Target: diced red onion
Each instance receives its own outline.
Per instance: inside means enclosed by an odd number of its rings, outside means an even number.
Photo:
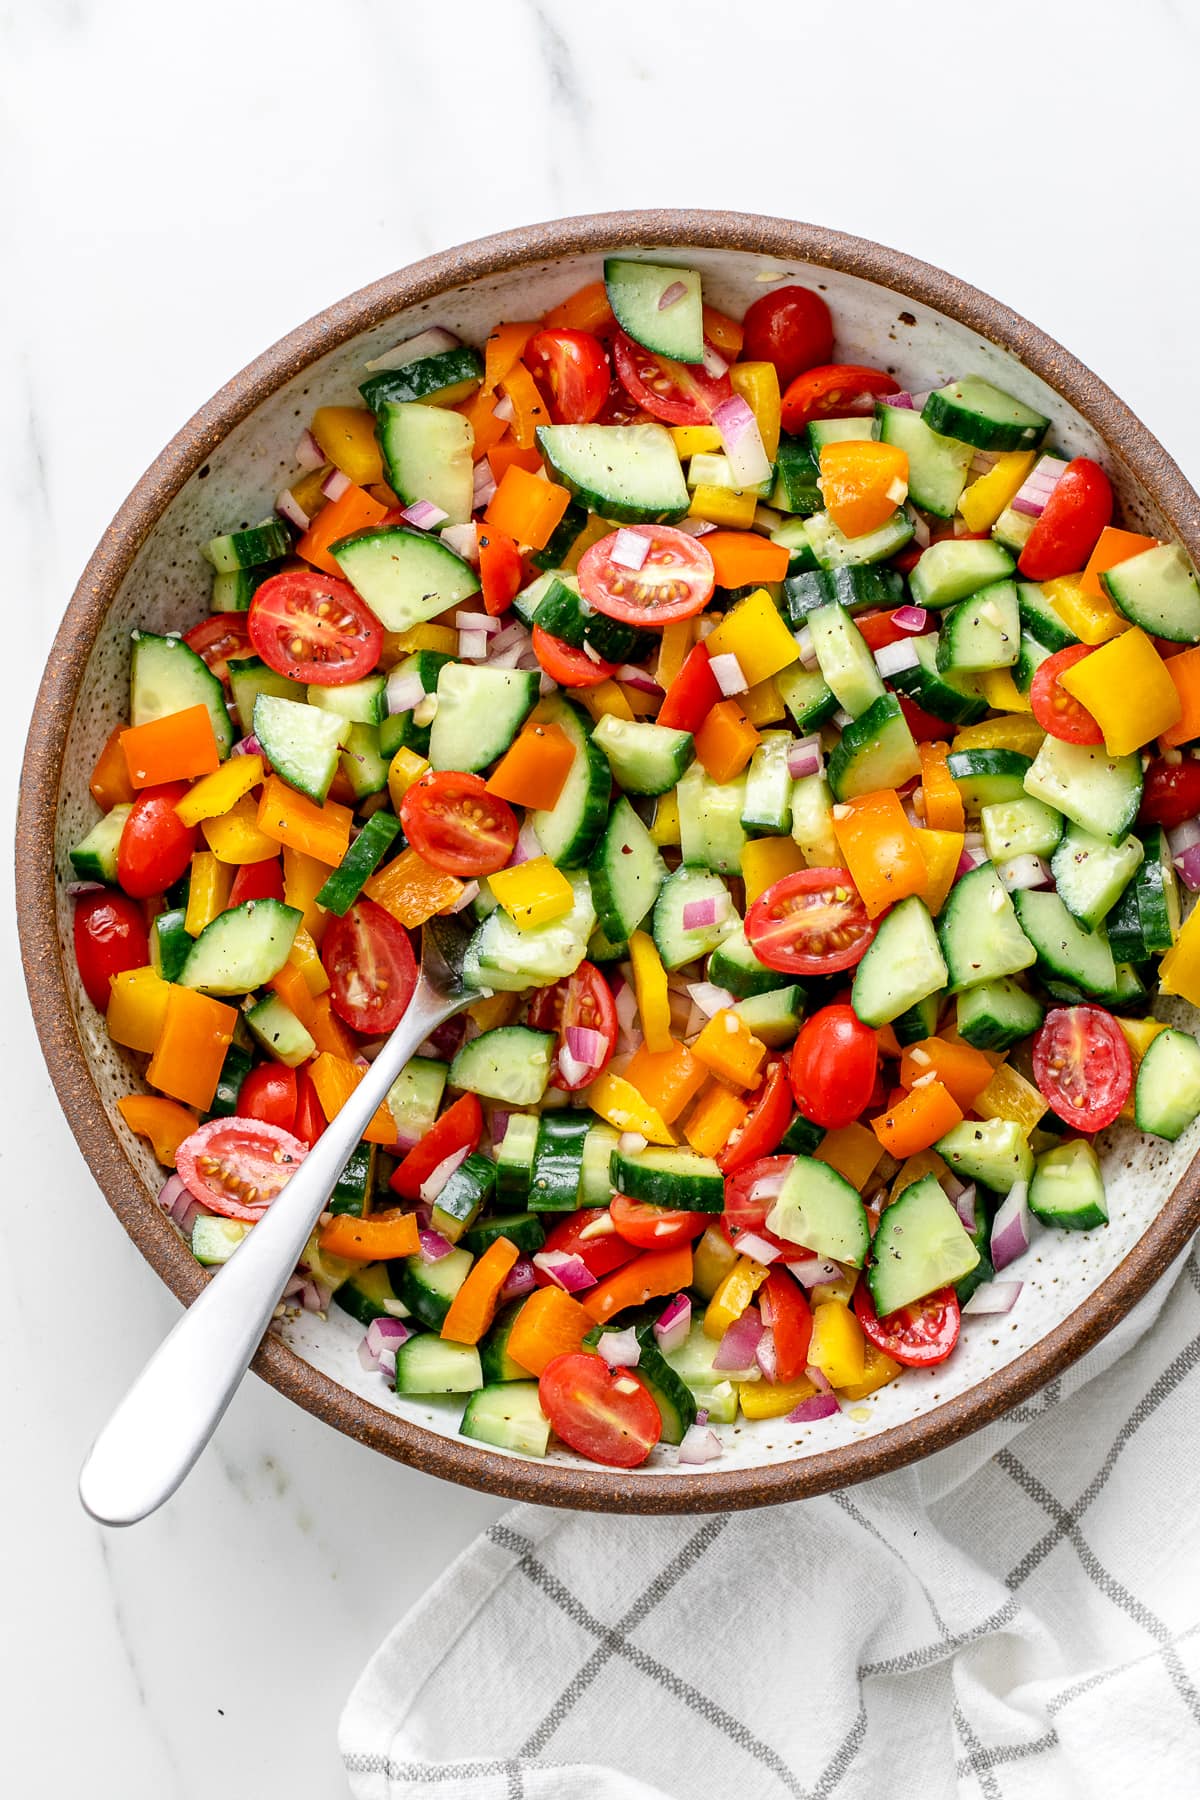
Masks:
[[[460,631],[481,631],[490,636],[499,634],[503,629],[500,619],[484,613],[467,611],[459,611],[454,614],[454,625]]]
[[[979,478],[988,473],[995,465],[998,459],[998,453],[977,449],[969,466],[969,473],[971,477]]]
[[[582,1257],[573,1253],[561,1251],[540,1251],[532,1259],[534,1268],[545,1274],[553,1284],[568,1293],[576,1293],[596,1285],[596,1278],[587,1267]]]
[[[967,1231],[973,1233],[976,1226],[976,1190],[974,1182],[962,1187],[958,1194],[951,1196],[957,1215]]]
[[[773,467],[766,454],[758,424],[752,409],[742,396],[736,394],[718,404],[712,415],[712,422],[720,434],[722,444],[729,461],[735,486],[743,490],[769,480]]]
[[[707,897],[703,899],[685,902],[681,914],[683,930],[689,931],[708,928],[717,922],[717,901],[715,897]]]
[[[502,1304],[526,1295],[533,1291],[537,1285],[535,1271],[529,1257],[521,1256],[514,1264],[507,1277],[500,1293],[499,1299]]]
[[[678,1446],[677,1461],[682,1464],[700,1465],[720,1457],[722,1453],[722,1445],[717,1433],[712,1428],[700,1423],[698,1414],[697,1422],[689,1427]]]
[[[728,1328],[722,1338],[713,1360],[713,1368],[720,1371],[749,1370],[755,1366],[755,1354],[763,1329],[761,1318],[756,1307],[751,1304]]]
[[[626,528],[617,530],[609,556],[609,561],[619,567],[635,571],[640,570],[645,562],[651,547],[651,537]]]
[[[290,489],[285,488],[278,496],[275,505],[275,511],[302,531],[307,531],[310,523],[309,516],[299,504]]]
[[[917,634],[925,633],[929,623],[929,613],[927,609],[911,605],[904,605],[894,610],[891,616],[892,622],[897,628]]]
[[[338,501],[352,484],[349,477],[342,471],[332,467],[321,483],[321,491],[325,498],[331,501]]]
[[[1069,465],[1063,459],[1047,455],[1042,455],[1010,504],[1014,511],[1036,518],[1040,517],[1064,472]]]
[[[840,1411],[839,1402],[834,1394],[817,1393],[802,1401],[786,1416],[789,1423],[811,1423],[827,1418]]]
[[[825,1258],[811,1256],[787,1262],[786,1266],[795,1279],[804,1287],[810,1288],[820,1285],[838,1283],[842,1278],[843,1272],[839,1264]]]
[[[619,1025],[622,1031],[627,1033],[633,1030],[637,1017],[637,1003],[635,990],[629,983],[622,980],[614,989],[614,1001]]]
[[[386,1317],[372,1320],[359,1347],[359,1359],[364,1369],[381,1371],[393,1378],[395,1374],[395,1355],[397,1350],[412,1334],[411,1329],[402,1320]]]
[[[670,1300],[654,1324],[653,1331],[658,1347],[663,1354],[668,1354],[682,1347],[689,1335],[692,1322],[692,1302],[686,1294],[678,1293]]]
[[[465,560],[474,565],[478,564],[479,558],[478,534],[476,525],[472,522],[445,526],[440,533],[440,541]]]
[[[914,402],[912,394],[904,391],[887,395],[884,405],[888,407],[893,407],[910,410],[914,410]]]
[[[676,528],[697,539],[719,528],[712,522],[704,519],[686,518],[679,522]]]
[[[473,479],[472,510],[478,510],[487,506],[495,493],[497,485],[487,458],[483,457],[475,465]]]
[[[874,652],[874,661],[879,674],[886,679],[904,670],[917,666],[919,659],[913,640],[907,639],[882,646]]]
[[[406,366],[411,362],[458,347],[461,340],[448,330],[438,327],[431,327],[376,358],[369,361],[364,365],[368,372],[394,369]]]
[[[1028,1184],[1022,1180],[1015,1184],[998,1209],[993,1220],[990,1237],[990,1253],[994,1268],[998,1272],[1028,1250],[1030,1241],[1030,1217],[1027,1194]]]
[[[295,450],[295,459],[300,468],[307,472],[314,471],[324,466],[326,459],[324,454],[310,430],[306,428],[302,433]]]
[[[788,774],[795,778],[823,774],[825,763],[820,736],[812,735],[796,741],[790,745],[787,757]]]
[[[629,1156],[639,1154],[648,1147],[648,1140],[643,1134],[635,1132],[622,1132],[619,1137],[618,1147],[622,1155]]]
[[[714,677],[723,695],[730,696],[746,692],[749,685],[740,663],[734,653],[721,653],[710,658],[710,666]]]
[[[458,635],[458,656],[461,661],[479,662],[488,659],[490,635],[483,631],[460,631]]]
[[[404,519],[418,529],[429,530],[442,523],[449,516],[446,512],[428,499],[419,499],[400,509]]]
[[[625,664],[618,667],[616,674],[616,680],[639,691],[652,695],[661,695],[664,691],[661,687],[647,671],[635,665]]]
[[[1168,830],[1167,837],[1173,856],[1180,856],[1200,842],[1200,818],[1194,818]]]
[[[963,1193],[970,1184],[960,1181],[952,1169],[947,1169],[939,1178],[939,1182],[948,1198],[953,1202]],[[920,1051],[917,1060],[925,1057],[925,1053]]]
[[[707,1020],[734,1004],[734,997],[728,990],[707,981],[688,983],[688,995],[694,1005]]]
[[[1200,843],[1190,847],[1174,858],[1174,864],[1185,885],[1191,893],[1200,891]]]
[[[66,890],[69,897],[76,898],[92,892],[103,891],[104,884],[93,881],[75,881],[68,884]]]
[[[747,1198],[751,1204],[756,1205],[765,1200],[774,1200],[782,1190],[786,1177],[786,1172],[782,1171],[771,1175],[759,1177],[752,1184]]]
[[[911,503],[907,503],[904,508],[906,516],[913,527],[913,542],[922,550],[928,547],[931,541],[931,533],[929,525]],[[890,488],[888,497],[892,497]]]
[[[629,1327],[619,1332],[603,1332],[598,1340],[597,1347],[600,1357],[612,1368],[634,1368],[640,1363],[641,1349],[635,1328]]]
[[[566,1043],[572,1055],[585,1065],[598,1066],[604,1057],[606,1045],[604,1037],[599,1030],[575,1025],[568,1025],[565,1032]]]
[[[1007,892],[1022,890],[1046,888],[1054,885],[1050,867],[1043,858],[1033,853],[1022,853],[997,866],[997,872]]]
[[[1020,1280],[1008,1281],[993,1281],[981,1283],[962,1306],[963,1314],[1006,1314],[1015,1303],[1024,1285]]]
[[[498,633],[493,647],[495,651],[501,652],[514,648],[521,654],[530,649],[532,641],[529,632],[519,619],[513,619]]]
[[[674,305],[685,296],[688,290],[685,283],[677,280],[670,283],[661,293],[657,305],[657,310],[661,312],[666,310]]]
[[[543,853],[534,825],[527,817],[520,829],[512,854],[505,866],[511,868],[540,857]]]
[[[453,1152],[435,1167],[419,1188],[419,1197],[423,1202],[431,1203],[435,1202],[449,1179],[470,1153],[465,1146]]]
[[[230,757],[246,755],[264,755],[261,743],[252,732],[234,744],[230,752]]]
[[[556,1060],[558,1070],[563,1080],[573,1089],[585,1082],[592,1073],[593,1065],[575,1057],[564,1043],[558,1050]]]
[[[809,1363],[805,1370],[805,1376],[821,1394],[829,1394],[833,1392],[832,1386],[824,1371],[815,1365]]]
[[[719,379],[727,373],[729,364],[707,341],[704,346],[703,365],[706,373],[713,379]]]
[[[465,884],[462,894],[452,904],[443,910],[450,915],[456,914],[464,910],[476,900],[480,891],[479,881],[471,880]]]
[[[420,1257],[427,1263],[435,1263],[443,1259],[453,1251],[454,1245],[441,1233],[431,1230],[420,1230]],[[458,1155],[458,1163],[464,1159],[466,1152]],[[425,1195],[424,1185],[421,1190],[422,1199]]]
[[[792,634],[799,653],[799,659],[803,667],[810,670],[817,668],[819,664],[810,628],[806,626]]]
[[[388,714],[392,716],[412,711],[425,697],[425,690],[419,675],[414,672],[404,672],[398,667],[389,674],[385,691]]]
[[[778,1247],[757,1234],[750,1232],[744,1232],[738,1235],[735,1246],[739,1254],[744,1255],[761,1264],[768,1265],[779,1258],[781,1253]]]
[[[982,847],[976,848],[964,845],[955,873],[956,880],[988,860],[986,852]]]
[[[777,1377],[777,1354],[773,1331],[768,1327],[762,1332],[755,1349],[755,1359],[764,1379],[769,1383],[774,1383]]]
[[[489,1131],[493,1148],[497,1147],[503,1140],[506,1134],[512,1114],[506,1109],[496,1108],[489,1114]]]

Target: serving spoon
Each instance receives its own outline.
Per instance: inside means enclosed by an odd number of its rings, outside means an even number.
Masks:
[[[146,1365],[95,1440],[80,1472],[79,1491],[83,1507],[98,1522],[115,1527],[132,1524],[152,1513],[178,1489],[215,1430],[246,1371],[340,1174],[398,1075],[430,1033],[473,1001],[488,997],[490,990],[463,986],[462,961],[469,930],[455,919],[436,919],[424,926],[419,979],[407,1010],[354,1091],[301,1164],[228,1261],[212,1277]]]

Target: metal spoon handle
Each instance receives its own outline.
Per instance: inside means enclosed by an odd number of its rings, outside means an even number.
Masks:
[[[332,1119],[308,1157],[229,1260],[208,1283],[157,1350],[96,1439],[81,1470],[79,1492],[85,1510],[108,1526],[133,1524],[160,1506],[180,1485],[211,1436],[246,1371],[336,1181],[399,1072],[431,1031],[477,996],[441,994],[422,978],[406,1013],[349,1100]]]

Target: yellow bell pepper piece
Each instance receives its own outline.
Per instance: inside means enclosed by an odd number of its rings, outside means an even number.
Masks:
[[[114,1042],[130,1049],[149,1054],[156,1049],[165,1018],[171,984],[163,980],[151,966],[121,972],[112,977],[106,1019],[109,1034]]]
[[[233,880],[233,869],[212,853],[197,851],[192,856],[184,930],[195,937],[224,910],[228,902]]]
[[[287,960],[300,970],[309,992],[315,998],[329,989],[330,981],[322,963],[317,945],[311,934],[302,925],[295,935]]]
[[[425,623],[420,623],[401,632],[385,634],[382,659],[386,666],[390,666],[404,656],[420,650],[432,650],[453,656],[457,654],[458,642],[458,632],[451,627]]]
[[[789,837],[771,837],[747,841],[742,850],[742,874],[745,885],[747,908],[766,889],[785,876],[805,867],[804,857],[798,845]]]
[[[990,707],[997,712],[1032,713],[1032,703],[1027,694],[1023,694],[1014,681],[1011,669],[982,670],[976,677],[979,687]]]
[[[746,1419],[759,1419],[779,1417],[791,1412],[794,1408],[817,1391],[814,1382],[803,1376],[789,1382],[772,1384],[764,1381],[738,1383],[738,1390],[741,1409]]]
[[[613,529],[611,523],[594,515],[590,515],[587,523],[562,561],[562,567],[571,572],[575,571],[585,551],[603,538],[610,535]]]
[[[1180,719],[1182,708],[1179,692],[1150,637],[1135,626],[1060,673],[1060,684],[1090,712],[1103,732],[1106,750],[1114,756],[1132,753],[1165,732]]]
[[[574,891],[566,876],[544,855],[514,867],[499,870],[489,877],[491,889],[500,906],[521,930],[531,929],[561,917],[570,911],[574,903]]]
[[[1002,1063],[994,1072],[988,1084],[976,1097],[972,1107],[980,1118],[1000,1118],[1018,1123],[1027,1134],[1034,1128],[1047,1110],[1047,1103],[1039,1090],[1007,1063]]]
[[[1200,1006],[1200,908],[1196,908],[1186,919],[1172,948],[1165,953],[1159,965],[1158,975],[1160,991],[1187,999],[1194,1005]]]
[[[809,1352],[809,1363],[822,1372],[833,1388],[840,1389],[860,1383],[865,1377],[865,1338],[856,1316],[850,1308],[835,1301],[821,1301],[813,1307],[813,1329]]]
[[[757,1086],[763,1061],[767,1053],[767,1046],[756,1038],[742,1019],[731,1009],[726,1008],[709,1019],[692,1047],[692,1054],[723,1082],[735,1088],[748,1089]]]
[[[738,697],[744,713],[750,723],[756,727],[768,726],[786,720],[786,707],[773,677],[768,677],[754,685]]]
[[[734,1266],[721,1282],[709,1303],[703,1321],[704,1335],[719,1340],[734,1322],[742,1316],[769,1272],[766,1266],[747,1256],[739,1256]]]
[[[384,481],[383,463],[375,433],[376,423],[375,415],[369,409],[343,406],[318,407],[309,429],[326,458],[360,487],[367,487]]]
[[[670,622],[662,628],[659,654],[656,669],[655,678],[659,686],[665,689],[669,687],[679,673],[689,653],[697,640],[696,620],[690,618]]]
[[[1159,1033],[1167,1028],[1166,1022],[1150,1018],[1133,1019],[1117,1018],[1116,1020],[1129,1046],[1133,1068],[1133,1084],[1128,1098],[1119,1115],[1122,1119],[1135,1123],[1135,1095],[1137,1074],[1142,1060],[1150,1044]]]
[[[976,748],[1010,749],[1034,758],[1044,741],[1045,731],[1030,714],[1021,713],[1013,715],[1006,715],[964,728],[956,734],[951,746],[954,751]]]
[[[1053,579],[1042,584],[1042,592],[1064,624],[1086,645],[1097,646],[1129,630],[1131,624],[1113,605],[1106,595],[1085,593],[1082,588],[1083,574],[1079,573]]]
[[[708,454],[721,452],[723,446],[721,436],[716,426],[678,426],[671,429],[671,435],[680,459],[685,459],[694,454]]]
[[[748,529],[753,523],[758,501],[753,492],[702,484],[693,489],[689,511],[691,517],[726,527]]]
[[[201,830],[212,854],[222,863],[230,865],[256,864],[278,855],[280,844],[260,829],[258,822],[259,807],[247,793],[220,817],[206,818],[201,821]]]
[[[329,867],[318,859],[284,845],[282,850],[285,902],[302,913],[302,928],[319,945],[329,916],[325,908],[317,904],[315,897],[329,876]]]
[[[672,790],[656,799],[654,817],[649,829],[650,840],[661,848],[679,846],[681,839],[680,819],[676,791]]]
[[[927,869],[927,881],[921,896],[932,915],[936,917],[947,898],[953,884],[965,841],[964,832],[921,829],[915,834]]]
[[[940,1179],[949,1172],[944,1159],[935,1151],[927,1148],[907,1158],[895,1177],[889,1191],[889,1202],[894,1202],[906,1188],[931,1173]]]
[[[754,414],[767,458],[774,462],[778,450],[781,421],[781,397],[777,370],[771,362],[746,362],[733,365],[728,372],[733,391],[745,400]]]
[[[794,638],[765,589],[758,588],[738,602],[705,641],[710,655],[733,654],[737,659],[747,683],[751,688],[799,660],[799,650]]]
[[[857,1122],[853,1122],[848,1126],[827,1131],[813,1157],[832,1167],[861,1192],[873,1173],[883,1153],[882,1147],[872,1131]]]
[[[481,1033],[510,1024],[519,1012],[523,997],[519,993],[500,992],[475,1002],[465,1010]]]
[[[609,679],[594,686],[573,690],[573,694],[580,699],[595,722],[607,715],[632,722],[635,715],[620,686],[613,680]]]
[[[851,1270],[835,1282],[816,1284],[809,1292],[810,1305],[814,1305],[829,1302],[846,1307],[850,1306],[857,1279],[857,1271]]]
[[[588,1089],[587,1098],[590,1109],[620,1132],[638,1133],[652,1143],[667,1146],[674,1145],[678,1140],[656,1110],[649,1106],[633,1085],[622,1077],[606,1071]]]
[[[653,940],[646,932],[635,931],[629,939],[629,953],[632,966],[633,980],[645,1046],[652,1055],[672,1050],[669,997],[666,973]]]
[[[961,497],[958,509],[969,531],[990,531],[1003,511],[1009,506],[1034,465],[1036,452],[1015,451],[1000,454],[990,470],[967,487]]]
[[[864,1340],[864,1371],[862,1379],[842,1387],[839,1391],[843,1399],[854,1401],[863,1399],[895,1379],[901,1372],[901,1365],[876,1348],[869,1340]]]
[[[196,782],[174,809],[184,825],[195,826],[204,820],[222,815],[264,778],[263,758],[257,754],[231,758],[215,771]]]
[[[739,1256],[722,1232],[714,1226],[708,1226],[696,1245],[693,1255],[693,1288],[706,1299],[710,1299],[737,1262]]]
[[[408,790],[431,768],[428,761],[410,749],[403,747],[396,751],[389,764],[387,780],[388,794],[394,811],[398,814],[404,797]]]

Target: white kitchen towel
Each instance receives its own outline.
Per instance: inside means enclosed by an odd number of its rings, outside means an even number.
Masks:
[[[1128,1800],[1131,1795],[1200,1797],[1200,1277],[1197,1247],[1093,1353],[999,1423],[914,1468],[818,1499],[732,1515],[646,1519],[516,1508],[462,1556],[377,1651],[346,1705],[339,1738],[353,1796],[371,1800],[810,1800],[960,1796],[977,1800]]]

